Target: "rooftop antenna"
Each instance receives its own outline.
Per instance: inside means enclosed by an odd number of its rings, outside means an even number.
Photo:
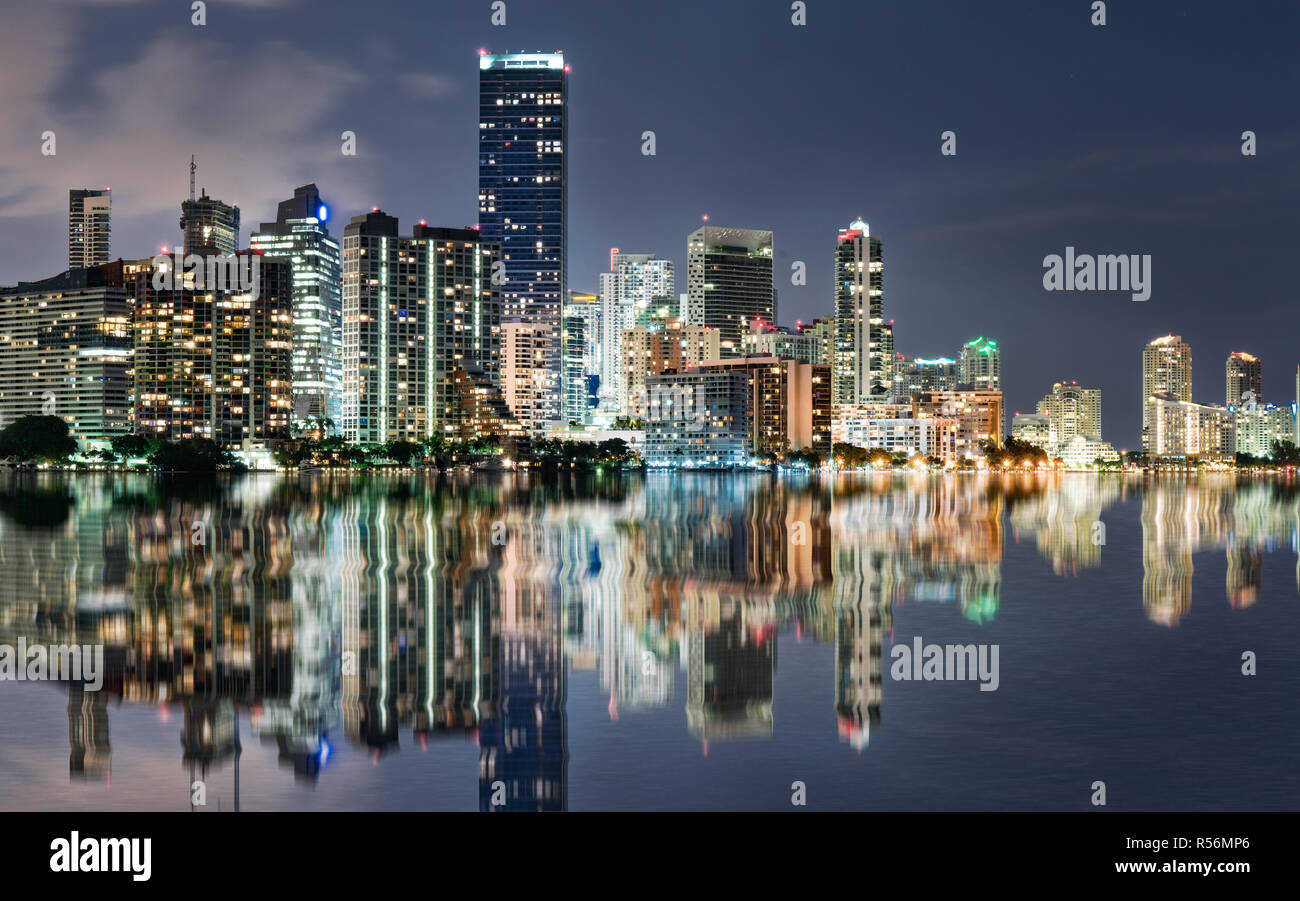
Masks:
[[[189,245],[192,240],[195,210],[195,180],[196,166],[194,154],[192,155],[189,170],[189,210],[187,219],[186,236],[186,244]],[[184,250],[188,253],[191,247],[187,246]]]

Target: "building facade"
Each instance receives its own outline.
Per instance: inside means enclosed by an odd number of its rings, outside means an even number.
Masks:
[[[718,359],[720,355],[719,332],[706,326],[687,324],[677,318],[664,327],[650,327],[639,325],[625,331],[622,342],[623,363],[621,382],[625,392],[619,406],[627,417],[644,418],[648,411],[647,380],[652,377],[670,372],[680,372],[694,365]]]
[[[1000,350],[996,341],[981,336],[962,345],[957,358],[957,379],[959,388],[987,391],[1000,391]]]
[[[1152,456],[1183,459],[1194,458],[1209,462],[1232,463],[1237,451],[1236,426],[1236,414],[1225,407],[1193,403],[1170,392],[1158,392],[1150,397],[1149,441],[1146,452]]]
[[[48,279],[0,289],[0,428],[24,416],[53,415],[65,420],[74,439],[107,438],[130,433],[130,379],[132,348],[130,309],[120,261],[89,269],[74,269]]]
[[[1225,405],[1235,407],[1243,406],[1252,403],[1261,405],[1264,401],[1262,391],[1262,364],[1259,358],[1244,352],[1232,352],[1227,359],[1225,366]]]
[[[337,425],[342,422],[342,330],[341,247],[328,231],[329,208],[321,199],[315,183],[296,188],[293,198],[279,203],[275,221],[262,223],[258,232],[249,237],[252,249],[262,253],[265,259],[290,262],[293,282],[293,416],[295,421],[329,419]]]
[[[69,270],[90,268],[100,266],[109,262],[111,229],[111,194],[108,188],[102,190],[88,189],[73,189],[69,191],[68,262]]]
[[[719,332],[723,357],[734,357],[743,354],[742,337],[757,322],[776,323],[777,299],[773,279],[773,232],[706,225],[689,235],[687,249],[688,271],[687,310],[684,318],[691,324],[710,326]]]
[[[343,435],[360,443],[385,443],[397,440],[419,442],[438,434],[453,435],[459,432],[458,392],[454,378],[455,370],[474,366],[493,378],[500,372],[502,294],[491,278],[499,252],[474,229],[438,228],[420,222],[409,237],[398,235],[398,219],[378,210],[354,217],[343,233]]]
[[[1157,394],[1167,394],[1180,401],[1191,402],[1192,392],[1192,357],[1190,347],[1182,341],[1180,336],[1168,335],[1152,340],[1143,350],[1143,450],[1148,453],[1160,453],[1154,449],[1158,446],[1152,433],[1152,397]]]
[[[833,354],[833,394],[835,404],[855,404],[885,401],[893,389],[887,375],[893,354],[892,339],[886,342],[883,306],[883,259],[881,237],[870,235],[868,224],[859,218],[837,234],[834,277],[836,330]]]
[[[563,398],[574,396],[563,389],[562,307],[567,295],[567,69],[563,53],[482,53],[479,58],[479,222],[484,242],[500,248],[504,320],[548,327],[550,331],[545,351],[546,388],[538,417],[556,421],[564,415]]]
[[[982,446],[986,441],[998,448],[1002,447],[1003,398],[1000,391],[963,389],[954,391],[925,391],[916,397],[913,404],[916,418],[935,417],[954,420],[958,423],[954,452],[957,459],[974,459],[983,455]]]
[[[604,410],[612,414],[625,413],[622,403],[629,393],[623,378],[624,369],[623,337],[626,332],[638,325],[648,326],[652,310],[657,309],[656,299],[675,294],[675,277],[672,261],[658,259],[652,254],[633,254],[610,249],[610,272],[600,274],[601,317],[604,328],[602,335],[601,403]]]
[[[1076,436],[1080,436],[1099,441],[1101,437],[1101,390],[1080,387],[1077,381],[1054,383],[1052,393],[1045,396],[1037,405],[1037,412],[1047,417],[1049,426],[1048,449],[1053,453]]]
[[[292,406],[292,272],[287,261],[262,261],[259,265],[257,295],[235,289],[195,288],[192,272],[173,279],[172,287],[154,287],[155,260],[125,262],[124,279],[133,313],[133,412],[135,433],[165,440],[210,439],[228,449],[252,449],[290,438]]]

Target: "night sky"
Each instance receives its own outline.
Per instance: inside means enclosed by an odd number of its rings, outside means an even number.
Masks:
[[[1089,24],[1091,0],[808,1],[808,26],[794,28],[786,0],[507,0],[508,25],[492,27],[490,0],[330,2],[319,0],[210,0],[205,28],[191,26],[189,0],[4,2],[0,44],[0,285],[46,277],[66,266],[66,206],[69,187],[113,187],[113,257],[143,257],[179,240],[179,204],[188,191],[188,155],[197,154],[200,187],[242,208],[243,240],[299,184],[315,180],[332,208],[334,234],[356,213],[378,205],[401,220],[459,227],[477,221],[477,49],[563,51],[569,64],[569,288],[595,291],[611,246],[671,258],[685,290],[685,238],[707,213],[712,224],[774,230],[781,322],[830,314],[835,231],[861,215],[884,240],[886,318],[894,320],[898,352],[952,357],[961,341],[982,334],[1000,340],[1008,412],[1029,411],[1055,380],[1072,379],[1103,389],[1103,436],[1122,449],[1139,445],[1141,348],[1152,337],[1174,331],[1193,346],[1196,400],[1223,403],[1223,359],[1235,349],[1263,358],[1265,402],[1291,402],[1300,348],[1294,261],[1300,244],[1300,5],[1293,1],[1112,0],[1104,28]],[[1126,293],[1046,293],[1042,258],[1069,245],[1088,253],[1151,254],[1153,297],[1135,304]],[[357,132],[358,156],[339,154],[343,130]],[[957,132],[957,156],[940,155],[940,133]],[[57,134],[57,157],[39,154],[44,130]],[[657,157],[640,155],[644,130],[656,131]],[[789,284],[793,261],[807,263],[807,286]],[[1240,154],[1245,129],[1258,135],[1258,156]]]

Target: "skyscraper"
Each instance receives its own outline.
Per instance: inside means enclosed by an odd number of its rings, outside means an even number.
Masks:
[[[73,189],[69,191],[69,202],[68,263],[69,269],[91,268],[108,262],[110,246],[110,230],[111,195],[108,188],[102,190],[88,189]]]
[[[567,287],[567,67],[562,53],[492,53],[479,52],[479,219],[484,242],[500,246],[504,319],[545,326],[551,331],[545,349],[545,383],[539,415],[547,421],[562,417],[561,396],[569,396],[562,386],[561,318]]]
[[[1232,352],[1227,359],[1225,369],[1226,382],[1225,405],[1235,407],[1263,404],[1262,387],[1262,365],[1260,359],[1246,352]]]
[[[129,400],[132,337],[130,314],[122,273],[121,261],[93,268],[76,268],[41,281],[0,289],[0,427],[28,415],[55,415],[68,423],[70,435],[78,439],[111,437],[129,432]]]
[[[613,248],[610,254],[610,271],[600,275],[600,288],[603,329],[602,340],[601,394],[603,409],[617,413],[624,412],[622,403],[626,396],[622,344],[624,333],[644,320],[655,298],[675,294],[675,277],[672,261],[656,259],[654,254],[623,253]]]
[[[208,196],[205,188],[197,199],[183,201],[180,225],[184,233],[184,254],[234,254],[239,243],[240,219],[239,208]]]
[[[886,400],[892,389],[886,379],[886,341],[883,316],[883,256],[880,236],[870,236],[869,225],[860,218],[839,231],[836,244],[834,277],[836,329],[834,360],[833,394],[836,404],[855,404]],[[892,359],[892,339],[888,351]]]
[[[1048,448],[1055,451],[1077,436],[1097,440],[1101,440],[1101,390],[1081,387],[1077,381],[1054,383],[1051,393],[1038,402],[1037,413],[1047,417],[1049,429]]]
[[[501,334],[500,292],[490,279],[499,250],[483,241],[477,229],[432,228],[421,222],[409,237],[398,235],[398,220],[378,210],[353,217],[343,234],[343,402],[342,431],[345,437],[362,443],[419,442],[436,434],[457,435],[459,391],[454,377],[457,369],[476,368],[494,378],[499,371]]]
[[[1180,336],[1169,335],[1152,340],[1143,350],[1143,448],[1148,453],[1152,452],[1154,438],[1151,427],[1151,397],[1158,393],[1168,394],[1178,401],[1190,402],[1192,394],[1192,359],[1190,347],[1182,341]]]
[[[292,265],[293,291],[292,313],[293,317],[293,417],[297,421],[327,417],[337,423],[341,422],[342,342],[341,251],[338,242],[330,236],[326,225],[331,211],[321,199],[315,183],[296,188],[293,198],[279,203],[275,221],[262,223],[259,232],[250,237],[251,248],[262,252],[267,260],[285,260]]]
[[[155,263],[147,259],[124,263],[124,279],[134,319],[133,402],[136,433],[167,440],[209,438],[231,450],[290,438],[292,363],[292,276],[287,261],[260,261],[257,293],[210,286],[196,289],[192,274],[175,274],[172,288],[154,288]]]
[[[688,299],[685,319],[691,325],[706,325],[718,330],[723,358],[742,354],[742,335],[750,330],[755,321],[776,322],[777,302],[773,279],[773,232],[714,226],[703,226],[688,237]]]
[[[959,386],[976,390],[1000,390],[1000,351],[997,342],[981,336],[962,345],[957,360],[957,377]]]

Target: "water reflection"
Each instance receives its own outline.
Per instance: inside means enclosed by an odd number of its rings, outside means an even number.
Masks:
[[[76,779],[107,780],[112,766],[108,700],[158,707],[161,716],[179,715],[180,760],[195,776],[229,766],[238,806],[239,759],[246,739],[275,744],[280,760],[302,781],[320,780],[339,741],[364,751],[377,764],[408,740],[423,748],[450,737],[477,742],[480,810],[563,810],[568,805],[567,691],[571,672],[597,673],[611,722],[682,704],[686,729],[707,754],[709,743],[773,737],[779,634],[786,629],[834,648],[834,727],[841,742],[862,752],[882,720],[885,645],[898,606],[945,604],[971,624],[990,624],[999,614],[1006,544],[1032,544],[1058,580],[1106,564],[1108,511],[1139,503],[1142,578],[1131,599],[1156,623],[1175,625],[1191,610],[1195,553],[1222,550],[1227,560],[1227,600],[1236,609],[1260,600],[1265,553],[1297,553],[1300,494],[1293,483],[1213,477],[1187,480],[1075,475],[865,475],[835,479],[697,475],[601,477],[315,475],[292,478],[257,476],[212,483],[161,482],[144,476],[19,475],[0,481],[0,644],[104,644],[108,673],[100,693],[66,685],[70,773]],[[254,735],[240,736],[242,712]],[[5,684],[0,690],[51,690]]]

